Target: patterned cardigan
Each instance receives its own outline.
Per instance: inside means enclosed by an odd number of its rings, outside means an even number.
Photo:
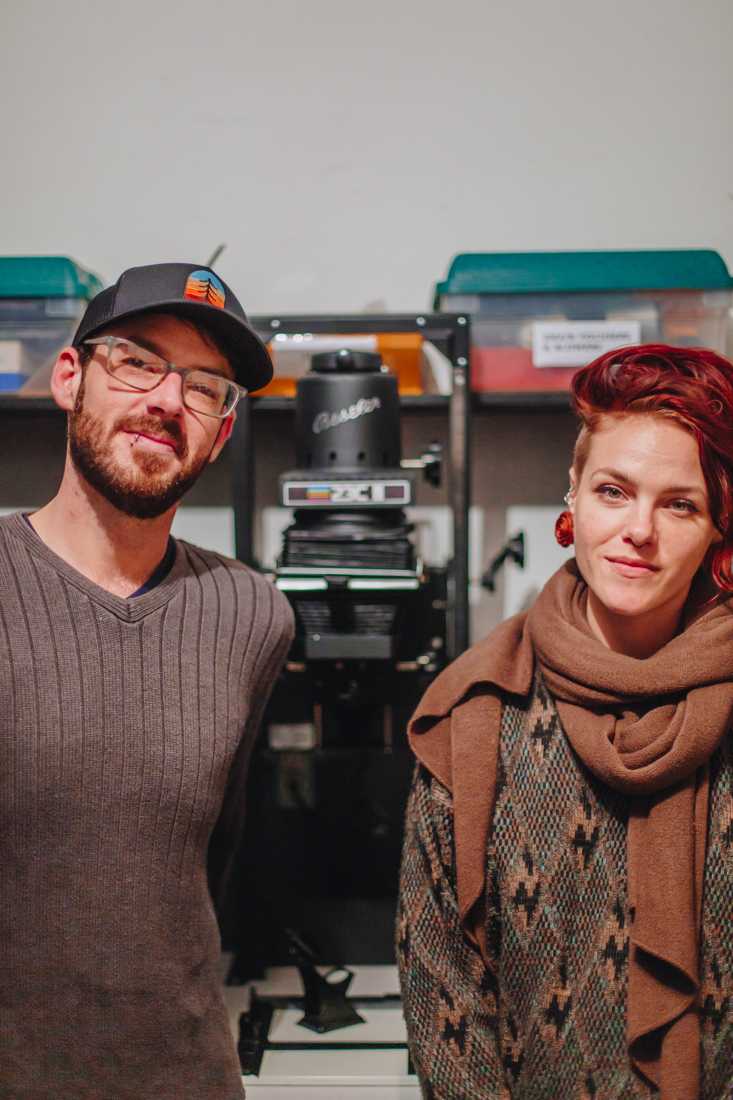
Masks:
[[[651,1100],[659,1094],[631,1069],[625,1042],[628,939],[626,868],[627,799],[596,780],[576,758],[563,732],[553,701],[538,676],[525,706],[503,703],[497,793],[486,861],[486,932],[493,968],[487,967],[460,927],[456,897],[451,793],[418,764],[408,805],[397,931],[397,952],[411,1053],[426,1100]],[[711,796],[701,943],[702,1100],[733,1100],[733,732],[711,760]]]

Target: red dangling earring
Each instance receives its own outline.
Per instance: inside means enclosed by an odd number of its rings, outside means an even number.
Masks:
[[[574,531],[573,514],[568,510],[564,510],[558,517],[555,524],[555,537],[560,546],[566,548],[573,544],[574,540]],[[571,492],[569,490],[564,499],[566,504],[570,503]]]
[[[730,592],[733,588],[733,547],[724,545],[715,551],[712,557],[710,570],[714,584],[723,592]]]
[[[574,540],[573,517],[569,511],[563,511],[558,517],[555,524],[555,537],[559,545],[566,548],[573,544]]]

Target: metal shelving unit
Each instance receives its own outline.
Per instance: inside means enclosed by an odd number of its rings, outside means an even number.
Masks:
[[[52,414],[64,415],[50,396],[34,397],[23,397],[17,394],[0,395],[0,413],[16,416],[30,416]],[[294,399],[290,397],[274,396],[260,396],[253,394],[246,399],[253,415],[259,416],[275,413],[292,412]],[[400,399],[402,407],[411,412],[431,412],[448,409],[450,402],[449,395],[425,394],[423,395],[402,395]],[[242,407],[240,403],[238,414]]]
[[[544,393],[536,392],[475,392],[469,394],[469,404],[472,412],[477,415],[484,411],[519,411],[569,409],[569,395],[562,391]],[[50,396],[24,397],[14,394],[0,395],[0,414],[27,416],[51,414],[63,415]],[[439,394],[419,395],[401,395],[401,406],[411,413],[432,412],[448,409],[450,396]],[[259,396],[255,394],[249,397],[248,402],[253,414],[257,416],[292,411],[293,398],[283,397]]]
[[[447,464],[451,502],[454,510],[454,558],[451,599],[453,611],[449,643],[451,654],[456,655],[468,646],[468,515],[470,472],[470,416],[507,412],[525,413],[570,410],[569,393],[498,392],[472,393],[468,390],[469,322],[465,316],[451,314],[427,314],[423,315],[302,315],[252,318],[253,324],[266,340],[278,333],[338,333],[343,335],[399,331],[416,332],[442,346],[453,364],[453,395],[429,394],[401,397],[401,404],[407,416],[443,414],[448,418],[449,440]],[[252,422],[271,415],[284,416],[292,414],[295,405],[292,398],[254,395],[240,404],[230,449],[237,556],[248,563],[253,561],[251,517],[255,506],[254,454]],[[50,396],[24,397],[17,394],[0,394],[0,415],[13,418],[60,417],[64,415]]]

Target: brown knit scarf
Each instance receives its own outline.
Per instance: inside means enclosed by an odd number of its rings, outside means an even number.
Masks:
[[[419,758],[454,791],[459,908],[480,946],[483,938],[470,911],[482,894],[485,848],[496,784],[496,759],[485,760],[488,739],[491,757],[497,753],[500,712],[496,690],[526,695],[535,659],[555,702],[565,732],[578,757],[593,774],[631,799],[627,839],[630,908],[632,917],[627,1024],[628,1050],[637,1069],[660,1090],[662,1100],[696,1100],[699,1096],[700,1048],[698,955],[708,807],[708,760],[731,725],[733,713],[733,611],[729,600],[708,608],[649,659],[635,659],[611,651],[591,634],[584,611],[588,592],[574,562],[567,563],[552,577],[527,615],[514,617],[466,654],[432,684],[410,723],[410,739]]]

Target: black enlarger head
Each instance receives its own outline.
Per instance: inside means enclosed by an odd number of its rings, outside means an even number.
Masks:
[[[399,406],[397,379],[384,368],[379,354],[345,348],[338,351],[320,353],[312,356],[311,371],[298,381],[296,395],[296,460],[299,468],[326,470],[374,470],[399,467],[401,455]]]

